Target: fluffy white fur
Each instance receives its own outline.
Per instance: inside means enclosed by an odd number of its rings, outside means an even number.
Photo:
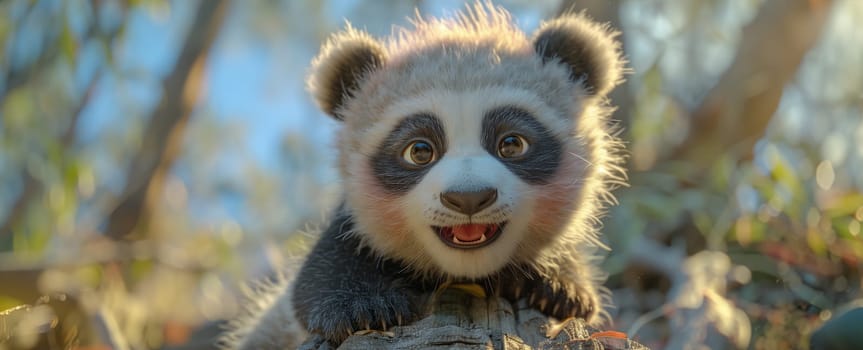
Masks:
[[[570,67],[561,62],[544,63],[532,40],[517,28],[506,11],[486,4],[480,4],[453,19],[414,19],[414,28],[400,30],[392,39],[375,44],[386,48],[382,67],[367,71],[358,87],[337,111],[344,121],[338,140],[341,172],[345,183],[348,206],[355,213],[357,233],[383,256],[400,257],[420,273],[441,273],[474,277],[489,273],[510,259],[535,262],[540,265],[558,266],[559,261],[544,255],[573,256],[573,250],[583,254],[586,246],[596,246],[596,220],[609,196],[609,185],[622,182],[618,143],[609,129],[607,116],[610,111],[602,98],[620,79],[621,60],[615,43],[605,28],[579,17],[551,21],[542,25],[534,37],[546,34],[556,40],[560,31],[574,30],[580,42],[589,43],[588,51],[596,50],[599,55],[591,59],[602,63],[593,68],[601,78],[599,86],[589,86],[570,80]],[[504,104],[516,105],[527,110],[565,143],[565,155],[570,156],[567,179],[560,179],[555,194],[568,191],[571,210],[562,210],[552,217],[542,217],[548,223],[532,231],[555,232],[526,242],[508,231],[516,231],[518,220],[533,213],[528,203],[521,206],[501,239],[492,245],[497,252],[453,252],[429,237],[427,221],[414,214],[440,202],[430,197],[441,189],[422,182],[405,198],[388,195],[376,183],[367,164],[381,141],[403,118],[418,111],[430,111],[443,120],[449,140],[473,140],[477,143],[467,147],[451,146],[452,152],[484,152],[478,145],[478,128],[463,123],[478,123],[483,109]],[[313,68],[309,85],[314,88],[332,67],[318,63]],[[328,58],[344,55],[330,43],[316,62],[329,62]],[[365,34],[351,30],[338,37],[347,41],[367,41]],[[438,168],[459,154],[446,154],[426,178],[435,180]],[[462,270],[440,264],[457,258]],[[521,183],[520,193],[542,193]],[[316,93],[319,102],[332,94]],[[471,134],[464,137],[448,135],[460,132]],[[392,203],[375,207],[368,203]]]
[[[566,280],[599,282],[605,278],[594,267],[600,246],[597,230],[605,205],[613,200],[608,190],[624,181],[620,144],[608,124],[610,110],[603,97],[619,82],[622,64],[618,46],[608,29],[573,13],[544,24],[530,38],[519,29],[506,11],[482,2],[451,19],[427,19],[417,15],[411,28],[401,30],[383,42],[351,27],[331,38],[314,62],[307,86],[323,110],[344,122],[338,136],[339,167],[344,183],[346,203],[355,221],[355,233],[381,257],[393,257],[407,264],[417,274],[445,277],[480,277],[492,273],[511,261],[530,263],[546,276],[570,276]],[[526,110],[562,141],[564,157],[554,177],[545,185],[528,185],[481,148],[479,137],[482,111],[501,105],[514,105]],[[384,138],[402,119],[419,111],[431,112],[443,122],[449,144],[448,151],[415,187],[405,195],[388,194],[377,182],[368,161]],[[457,217],[449,222],[434,222],[428,213],[443,209],[437,195],[458,180],[492,183],[500,193],[495,205],[476,215],[479,221],[498,222],[504,217],[510,222],[498,240],[487,246],[473,250],[455,250],[443,244],[429,226],[462,224]],[[281,317],[291,310],[289,299],[283,295],[270,310],[253,319],[256,325],[272,321],[268,329],[284,331],[295,324]],[[252,326],[241,329],[233,339],[242,338]],[[261,330],[264,338],[277,333]],[[591,294],[605,296],[603,290]]]
[[[308,335],[296,319],[290,299],[292,294],[290,282],[296,270],[285,270],[271,279],[260,281],[244,286],[244,292],[248,301],[237,317],[229,321],[223,334],[217,341],[215,345],[221,349],[296,349]],[[293,258],[293,265],[299,266],[301,262]]]
[[[491,274],[509,262],[526,234],[537,192],[533,190],[484,149],[480,141],[482,116],[486,110],[503,105],[516,105],[528,111],[549,128],[559,139],[570,140],[571,120],[562,118],[531,91],[495,86],[466,91],[431,89],[413,98],[398,102],[384,112],[379,123],[369,128],[369,140],[363,140],[360,151],[348,157],[347,169],[361,169],[378,145],[374,140],[382,140],[397,123],[407,116],[429,111],[441,120],[449,143],[449,150],[414,189],[406,197],[392,198],[406,214],[407,238],[403,240],[392,240],[388,234],[363,234],[363,232],[387,232],[390,222],[375,215],[357,215],[355,219],[361,235],[384,256],[395,257],[408,262],[418,271],[427,272],[439,271],[454,277],[481,277]],[[467,215],[453,215],[442,221],[432,220],[434,212],[449,212],[440,202],[438,194],[453,186],[472,183],[495,186],[499,192],[498,201],[492,206],[473,216],[470,223],[490,223],[509,222],[501,236],[488,249],[466,250],[454,250],[440,241],[429,226],[451,226],[469,223]],[[366,189],[348,192],[348,201],[358,207],[366,207],[371,200]],[[376,186],[365,183],[366,177],[347,176],[345,186],[368,189]],[[579,177],[580,173],[570,173],[573,178]],[[376,198],[382,194],[375,191]],[[497,212],[493,217],[487,213]]]

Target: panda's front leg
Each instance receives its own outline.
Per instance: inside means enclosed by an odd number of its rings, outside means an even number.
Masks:
[[[582,278],[583,274],[543,274],[529,267],[523,267],[499,276],[497,294],[514,303],[520,300],[525,300],[528,306],[538,310],[544,314],[561,320],[571,317],[581,318],[591,324],[596,322],[602,306],[596,282],[589,278]]]
[[[293,286],[292,302],[297,319],[311,333],[319,336],[336,346],[353,333],[360,330],[386,330],[391,327],[413,321],[419,316],[423,303],[420,291],[412,280],[389,271],[385,263],[376,259],[366,250],[359,250],[356,238],[343,239],[335,232],[325,232],[311,253],[298,275]]]

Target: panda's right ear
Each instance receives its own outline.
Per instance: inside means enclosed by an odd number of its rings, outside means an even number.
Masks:
[[[339,113],[340,108],[351,98],[354,91],[367,76],[371,72],[381,67],[385,61],[385,48],[367,33],[353,29],[349,26],[345,31],[333,35],[324,46],[319,54],[312,63],[312,70],[307,83],[308,88],[324,112],[339,120],[344,118]]]

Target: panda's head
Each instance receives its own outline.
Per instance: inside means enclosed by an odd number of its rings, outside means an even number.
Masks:
[[[569,14],[542,25],[531,38],[517,28],[505,10],[480,4],[453,19],[415,19],[413,28],[401,31],[386,41],[379,41],[363,32],[350,28],[332,37],[314,62],[308,86],[323,110],[343,123],[338,140],[340,168],[345,186],[347,206],[354,218],[357,234],[380,255],[401,260],[420,272],[462,277],[482,277],[497,271],[510,262],[529,261],[555,242],[573,242],[594,235],[593,227],[609,182],[617,171],[616,140],[608,133],[604,96],[620,79],[622,64],[612,32],[580,15]]]

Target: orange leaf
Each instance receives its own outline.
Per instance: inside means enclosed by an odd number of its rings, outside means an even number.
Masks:
[[[590,338],[593,339],[601,337],[609,338],[626,339],[627,339],[627,337],[625,333],[616,331],[603,331],[595,333],[594,333],[590,335]]]

